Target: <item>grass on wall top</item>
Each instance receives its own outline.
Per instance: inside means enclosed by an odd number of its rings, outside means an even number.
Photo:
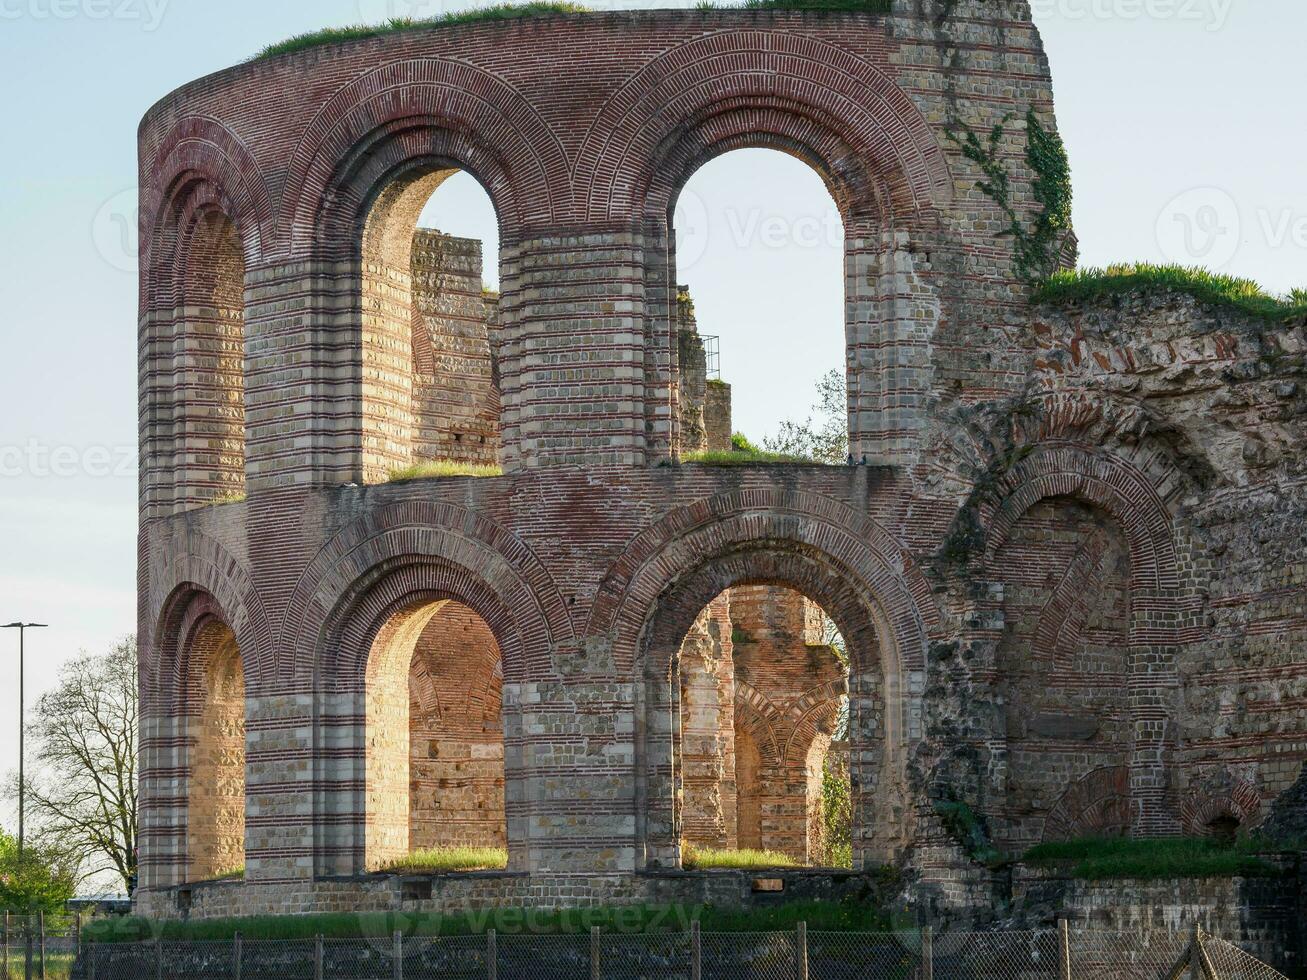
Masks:
[[[374,25],[356,25],[323,29],[298,35],[265,47],[252,60],[270,57],[337,43],[379,37],[403,32],[473,23],[565,14],[581,14],[591,12],[587,7],[577,3],[554,0],[533,0],[525,3],[503,3],[450,13],[430,18],[396,18]],[[740,4],[708,2],[699,4],[700,10],[761,9],[862,12],[882,14],[891,12],[892,0],[746,0]]]
[[[1036,290],[1034,301],[1051,303],[1090,302],[1114,296],[1153,291],[1173,291],[1187,294],[1206,304],[1229,308],[1268,322],[1278,323],[1307,313],[1307,289],[1294,290],[1287,298],[1270,294],[1254,281],[1193,267],[1139,263],[1058,272],[1043,282]]]
[[[1115,839],[1085,839],[1039,844],[1026,853],[1023,859],[1029,865],[1065,869],[1071,877],[1085,880],[1197,878],[1202,877],[1269,877],[1279,873],[1275,867],[1257,856],[1257,851],[1265,849],[1266,843],[1254,840],[1225,843],[1211,838]]]
[[[377,870],[384,872],[422,874],[429,873],[463,872],[487,870],[501,870],[507,867],[508,857],[506,849],[495,847],[447,846],[419,849],[404,857],[387,862]]]

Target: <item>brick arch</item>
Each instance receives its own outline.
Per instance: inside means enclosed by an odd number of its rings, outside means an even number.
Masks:
[[[165,597],[154,629],[142,632],[151,654],[141,658],[142,678],[141,780],[143,791],[161,803],[142,816],[141,836],[150,840],[149,859],[142,861],[142,881],[149,887],[161,887],[230,870],[222,861],[205,860],[203,847],[197,850],[195,835],[207,827],[205,840],[216,841],[223,833],[209,810],[209,822],[197,821],[194,810],[197,799],[211,800],[223,780],[206,781],[196,770],[206,762],[196,751],[206,740],[204,721],[214,671],[233,661],[242,680],[249,673],[250,657],[229,611],[241,606],[227,606],[211,591],[190,581],[182,581]],[[243,801],[237,806],[240,817],[233,844],[228,831],[226,849],[235,855],[243,850]],[[230,745],[208,761],[225,759],[230,753]],[[243,777],[236,798],[243,798]],[[243,725],[234,737],[242,742]],[[201,770],[213,779],[213,771]],[[227,809],[232,806],[228,790]]]
[[[815,151],[842,145],[856,154],[857,165],[888,180],[895,210],[903,215],[923,213],[952,198],[952,183],[944,155],[925,118],[884,69],[827,42],[780,31],[756,29],[716,32],[685,43],[655,58],[611,96],[594,120],[578,155],[576,172],[593,176],[577,190],[586,214],[599,221],[633,209],[650,212],[638,195],[666,178],[658,176],[659,165],[680,152],[691,158],[702,154],[702,122],[728,112],[755,111],[751,132],[793,138],[797,119],[806,120],[808,146]],[[823,171],[832,178],[854,162],[831,154],[823,160]],[[701,149],[673,150],[678,141]]]
[[[796,751],[805,755],[819,734],[819,725],[833,716],[838,716],[840,698],[848,693],[847,680],[827,682],[805,693],[791,708],[799,719],[794,726],[792,735],[785,748],[786,757],[792,761],[797,761]]]
[[[1131,810],[1130,773],[1129,766],[1098,768],[1070,785],[1059,801],[1045,817],[1043,841],[1067,840],[1082,837],[1128,836],[1132,825]]]
[[[367,584],[402,568],[438,568],[445,579],[432,587],[444,590],[494,625],[482,610],[458,597],[466,594],[492,614],[501,609],[521,642],[510,648],[500,640],[507,682],[548,675],[552,670],[551,649],[575,638],[574,625],[549,571],[522,540],[490,519],[456,504],[415,501],[382,506],[339,531],[317,554],[299,579],[288,602],[283,635],[279,639],[278,675],[289,680],[305,670],[316,670],[321,658],[341,655],[323,650],[333,617],[364,594]]]
[[[989,529],[986,545],[986,559],[991,562],[1023,515],[1040,500],[1050,497],[1071,497],[1107,511],[1121,527],[1130,545],[1132,583],[1152,591],[1179,589],[1180,577],[1171,510],[1145,473],[1120,456],[1071,443],[1055,442],[1036,446],[1032,453],[1002,477],[992,498],[998,502],[982,508],[982,525]]]
[[[1074,500],[1107,515],[1124,539],[1129,561],[1128,649],[1125,653],[1125,687],[1118,709],[1128,721],[1132,734],[1121,747],[1125,764],[1096,769],[1069,783],[1065,798],[1046,815],[1045,834],[1076,832],[1076,828],[1114,828],[1123,819],[1126,830],[1141,836],[1162,836],[1179,832],[1179,816],[1166,788],[1165,772],[1175,746],[1175,723],[1179,685],[1176,649],[1196,622],[1200,601],[1182,589],[1171,505],[1150,475],[1128,458],[1072,442],[1054,441],[1039,444],[999,479],[980,518],[987,530],[985,566],[992,581],[1001,579],[999,553],[1023,517],[1040,501],[1059,498]],[[1053,668],[1064,660],[1058,653],[1063,633],[1077,629],[1077,601],[1085,586],[1075,578],[1089,569],[1073,568],[1045,608],[1037,627],[1033,652]],[[1082,567],[1095,560],[1092,539],[1081,556]]]
[[[904,670],[924,671],[926,637],[939,629],[940,621],[929,584],[904,545],[874,520],[826,496],[775,488],[730,491],[673,511],[632,539],[620,557],[609,567],[598,588],[584,635],[608,637],[619,668],[636,666],[639,637],[657,600],[683,574],[707,557],[766,542],[785,542],[785,546],[823,556],[884,609],[887,626],[894,635]]]
[[[215,119],[188,116],[173,127],[150,161],[147,176],[141,186],[140,223],[143,230],[140,263],[144,305],[146,299],[154,309],[169,309],[180,304],[182,284],[177,278],[177,256],[184,243],[186,217],[193,215],[200,202],[219,209],[235,224],[241,240],[247,267],[259,261],[272,233],[273,207],[264,178],[251,154],[237,136]]]
[[[419,157],[444,159],[473,174],[484,185],[500,217],[502,238],[510,240],[514,229],[532,220],[545,220],[557,213],[558,180],[567,171],[565,154],[556,136],[534,107],[506,80],[465,62],[422,57],[383,65],[346,85],[321,107],[302,135],[290,158],[286,193],[279,222],[280,232],[295,255],[310,248],[341,258],[349,254],[349,242],[341,237],[342,221],[351,220],[382,170]]]
[[[185,531],[185,542],[176,542],[171,563],[149,571],[149,588],[139,646],[139,657],[142,668],[142,693],[148,705],[155,696],[171,696],[180,689],[179,613],[193,597],[202,597],[211,614],[217,616],[231,629],[242,652],[242,665],[247,679],[261,681],[271,676],[272,627],[270,618],[245,566],[214,538],[196,530]]]
[[[609,636],[618,668],[634,669],[638,687],[636,755],[636,823],[643,864],[654,866],[677,861],[675,804],[667,781],[673,768],[674,736],[665,715],[671,661],[699,611],[724,590],[741,584],[771,584],[796,590],[823,607],[845,638],[853,672],[875,672],[875,692],[890,709],[866,703],[877,748],[862,753],[864,787],[900,787],[909,745],[920,738],[920,691],[924,689],[926,623],[916,601],[915,568],[885,531],[866,518],[849,513],[833,501],[773,489],[724,494],[674,513],[633,541],[602,582],[586,635]],[[870,854],[883,858],[903,834],[887,820],[859,844]]]
[[[1222,817],[1233,818],[1241,829],[1254,827],[1259,821],[1262,810],[1262,798],[1255,782],[1248,773],[1225,767],[1221,768],[1197,780],[1181,802],[1181,823],[1185,833],[1195,837],[1208,835],[1211,822]]]
[[[734,726],[737,731],[742,730],[750,736],[759,752],[761,765],[765,766],[779,766],[784,756],[784,748],[776,741],[774,720],[779,716],[779,709],[764,695],[737,676],[734,680],[735,691],[734,708]]]

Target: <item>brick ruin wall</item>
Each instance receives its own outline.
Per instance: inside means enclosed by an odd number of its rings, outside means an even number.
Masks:
[[[1002,210],[975,187],[983,174],[942,132],[949,124],[992,131],[1021,217],[1035,213],[1020,107],[1055,125],[1048,68],[1025,2],[897,0],[890,16],[745,10],[575,15],[405,33],[253,62],[190,84],[153,108],[140,129],[142,195],[140,632],[142,692],[141,909],[162,914],[232,908],[293,911],[403,900],[398,887],[359,875],[423,842],[504,841],[508,872],[451,885],[451,897],[550,904],[641,900],[709,887],[678,875],[682,837],[812,851],[809,747],[829,737],[822,692],[847,687],[855,870],[903,862],[942,900],[987,904],[987,880],[937,814],[941,802],[966,801],[1000,850],[1090,833],[1199,834],[1257,827],[1273,809],[1300,810],[1307,729],[1304,434],[1303,323],[1272,324],[1166,292],[1039,307],[1015,267]],[[729,386],[705,383],[679,294],[668,213],[681,184],[707,158],[744,145],[789,150],[821,171],[844,218],[850,442],[858,466],[712,466],[679,462],[684,453],[729,443]],[[475,246],[414,229],[417,214],[455,164],[478,175],[500,216],[502,297],[492,304],[477,282]],[[848,679],[811,643],[790,593],[828,613],[848,648]],[[389,481],[390,473],[424,462],[498,459],[505,475]],[[234,638],[240,669],[217,667],[220,629]],[[244,860],[244,882],[196,888]]]

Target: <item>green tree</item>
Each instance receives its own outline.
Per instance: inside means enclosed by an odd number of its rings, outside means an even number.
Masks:
[[[27,803],[38,843],[52,852],[77,855],[84,878],[113,872],[130,891],[136,879],[138,693],[136,640],[128,636],[103,655],[82,654],[62,667],[57,686],[39,698],[27,731],[34,744],[34,772],[27,782]]]
[[[776,436],[764,439],[764,448],[770,452],[812,459],[817,462],[835,465],[847,463],[849,453],[848,430],[847,385],[844,371],[832,370],[820,378],[816,386],[818,400],[812,407],[810,416],[802,423],[787,421],[782,423]]]
[[[62,911],[67,901],[73,897],[78,879],[78,866],[75,856],[49,846],[28,844],[20,856],[15,835],[0,830],[0,905],[4,910],[31,915],[37,912],[57,913]]]

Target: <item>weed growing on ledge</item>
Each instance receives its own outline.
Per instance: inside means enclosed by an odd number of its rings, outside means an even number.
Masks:
[[[732,449],[725,451],[699,451],[683,454],[681,462],[715,466],[729,466],[759,464],[798,464],[817,465],[817,461],[808,457],[764,450],[758,447],[740,432],[732,435]]]
[[[1169,291],[1184,293],[1206,304],[1229,308],[1275,324],[1307,313],[1307,289],[1296,289],[1283,298],[1268,293],[1256,282],[1195,267],[1138,263],[1057,272],[1038,285],[1034,297],[1035,302],[1054,303],[1091,302],[1109,297],[1144,292]]]
[[[484,870],[501,870],[507,867],[508,857],[506,849],[495,847],[437,847],[416,850],[405,857],[384,863],[377,870],[387,872],[422,874],[433,873],[462,872]]]
[[[483,464],[443,461],[425,461],[391,471],[388,477],[388,482],[399,482],[440,477],[491,477],[503,475],[503,471],[500,466],[493,464]]]
[[[1226,844],[1213,838],[1113,839],[1088,839],[1043,843],[1032,848],[1023,857],[1024,862],[1035,866],[1054,867],[1064,866],[1071,877],[1088,880],[1123,878],[1152,879],[1205,877],[1269,877],[1279,873],[1275,867],[1255,855],[1267,846],[1256,838]]]
[[[687,870],[735,869],[758,870],[796,867],[798,863],[781,852],[752,849],[723,849],[699,848],[688,842],[682,842],[682,867]]]

